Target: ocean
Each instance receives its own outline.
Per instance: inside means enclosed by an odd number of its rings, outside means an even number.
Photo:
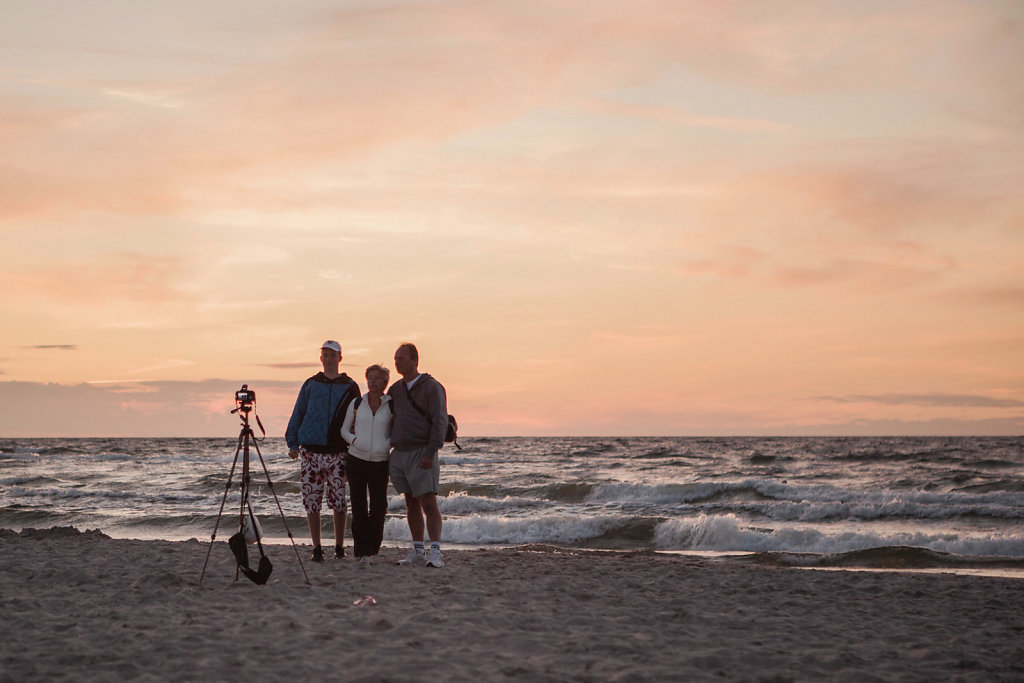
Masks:
[[[731,438],[465,437],[461,452],[448,445],[442,452],[440,507],[445,518],[444,542],[447,547],[515,546],[695,553],[731,561],[816,567],[997,569],[1024,577],[1024,438]],[[0,439],[0,527],[16,530],[62,526],[97,529],[112,537],[174,540],[211,539],[236,454],[237,467],[216,538],[223,541],[238,529],[238,486],[243,457],[237,438],[82,439]],[[251,498],[268,543],[288,543],[285,521],[298,542],[309,542],[299,494],[299,466],[288,458],[284,439],[268,438],[250,449],[253,487]],[[384,536],[386,545],[405,545],[409,540],[401,497],[392,492]]]

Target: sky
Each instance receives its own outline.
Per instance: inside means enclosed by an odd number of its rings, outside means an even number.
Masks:
[[[232,393],[244,383],[257,392],[257,411],[271,436],[282,436],[300,383],[319,369],[319,346],[327,338],[343,343],[343,369],[361,382],[367,365],[391,360],[399,342],[418,344],[421,368],[444,383],[462,435],[1021,435],[1024,426],[1024,4],[1012,0],[692,1],[233,0],[177,2],[6,0],[0,8],[0,436],[237,436]]]

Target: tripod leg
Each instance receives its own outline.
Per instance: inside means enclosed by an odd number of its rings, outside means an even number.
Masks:
[[[247,507],[251,511],[251,507],[249,503],[249,493],[251,481],[249,463],[249,441],[250,431],[247,426],[247,421],[242,431],[242,471],[240,489],[239,534],[241,534],[245,528],[245,520]],[[238,580],[241,568],[241,565],[236,565],[236,573],[235,580]]]
[[[308,585],[310,582],[299,553],[292,533],[288,525],[285,515],[281,506],[268,471],[262,456],[258,443],[254,440],[256,451],[267,481],[268,487],[273,496],[286,530],[297,559],[298,563]]]
[[[201,584],[203,580],[215,539],[223,511],[226,503],[226,499],[231,486],[233,475],[237,464],[238,456],[242,447],[242,435],[240,435],[233,462],[225,488],[217,518],[204,564],[199,582]],[[237,570],[236,572],[236,580],[237,578]]]

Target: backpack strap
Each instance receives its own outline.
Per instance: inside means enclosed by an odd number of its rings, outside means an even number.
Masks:
[[[356,382],[346,375],[345,376],[348,381],[345,391],[335,409],[334,414],[329,424],[328,429],[329,434],[337,434],[337,438],[341,440],[342,452],[347,452],[347,444],[340,436],[340,431],[348,405],[353,399],[346,400],[349,394],[355,389],[358,397],[358,386]]]
[[[403,387],[412,406],[419,412],[422,417],[432,424],[432,419],[427,413],[415,400],[412,396],[411,392],[408,388],[403,381]]]
[[[403,387],[405,390],[410,403],[424,419],[428,420],[432,426],[433,421],[424,408],[421,407],[413,397],[410,390],[405,386],[403,381]],[[446,395],[446,391],[443,386],[438,382],[442,389],[442,392]]]

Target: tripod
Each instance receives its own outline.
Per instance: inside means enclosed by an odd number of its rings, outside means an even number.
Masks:
[[[238,443],[204,565],[199,582],[202,583],[216,537],[240,453],[243,455],[240,491],[239,531],[227,541],[237,561],[236,582],[240,572],[257,584],[265,584],[273,568],[264,551],[260,531],[249,498],[251,484],[249,443],[251,439],[266,478],[267,485],[274,499],[307,585],[310,583],[296,545],[259,448],[259,442],[249,424],[249,413],[252,409],[255,395],[243,385],[242,390],[236,394],[236,407],[231,413],[238,413],[242,423]],[[246,531],[251,531],[259,548],[260,558],[258,568],[254,570],[249,566]],[[256,414],[257,423],[263,432],[263,425]]]

